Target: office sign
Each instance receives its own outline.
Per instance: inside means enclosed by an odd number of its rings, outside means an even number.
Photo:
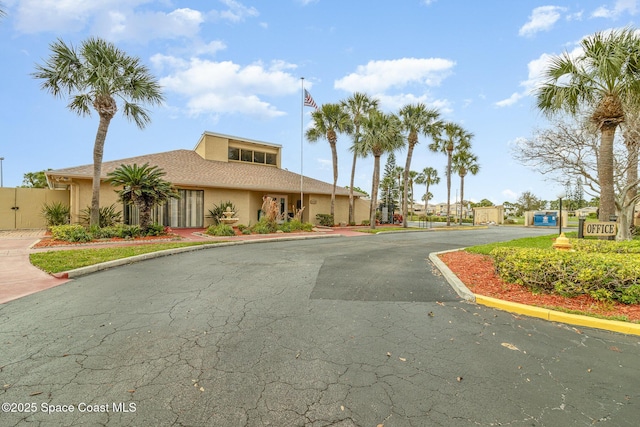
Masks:
[[[587,223],[585,222],[583,226],[583,232],[584,236],[615,236],[617,233],[617,224],[614,222],[609,222]]]

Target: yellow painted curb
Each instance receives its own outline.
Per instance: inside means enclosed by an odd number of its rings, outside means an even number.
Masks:
[[[601,319],[580,315],[565,313],[553,310],[530,306],[518,303],[510,302],[480,295],[475,295],[475,301],[476,303],[510,312],[529,316],[551,321],[606,330],[616,332],[634,335],[640,335],[640,324]]]

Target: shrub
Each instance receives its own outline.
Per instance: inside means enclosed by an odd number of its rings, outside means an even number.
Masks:
[[[370,220],[363,220],[361,224],[363,226],[370,226]]]
[[[49,227],[62,225],[69,224],[70,218],[70,208],[60,202],[54,202],[50,204],[44,204],[41,212],[45,219],[47,226]]]
[[[321,226],[325,226],[330,227],[334,226],[334,218],[332,215],[328,214],[318,214],[317,213],[316,218]]]
[[[246,228],[247,230],[247,226],[243,224],[239,224],[238,226],[237,224],[237,229],[241,232],[243,232]]]
[[[215,236],[234,236],[235,234],[233,228],[226,224],[220,223],[216,225],[212,225],[207,228],[206,233],[207,234]]]
[[[304,231],[308,232],[312,231],[313,227],[313,224],[309,223],[305,223],[297,219],[292,219],[292,220],[288,222],[290,230],[293,231]]]
[[[241,233],[244,235],[249,235],[251,234],[251,230],[248,228],[246,228],[241,231]]]
[[[113,204],[106,207],[99,207],[99,228],[110,227],[122,222],[122,215],[121,211],[117,211],[117,205]],[[82,224],[88,226],[90,222],[90,218],[91,208],[87,207],[82,210],[79,217]]]
[[[71,242],[88,242],[92,240],[92,236],[83,226],[75,224],[77,225],[60,225],[51,227],[52,238],[55,240],[59,240]]]
[[[266,217],[262,217],[258,222],[251,227],[251,232],[257,234],[266,234],[275,233],[277,230],[277,224],[273,221],[269,221]]]
[[[531,289],[568,296],[587,294],[598,300],[617,301],[628,304],[640,302],[640,256],[630,254],[610,253],[565,252],[548,249],[501,247],[491,251],[498,274],[505,281],[522,285]]]
[[[167,234],[165,231],[165,227],[162,225],[155,223],[148,226],[146,233],[147,236],[161,236]]]

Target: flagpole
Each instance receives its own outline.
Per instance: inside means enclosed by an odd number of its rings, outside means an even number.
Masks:
[[[304,112],[304,77],[301,77],[301,123],[300,127],[301,131],[300,140],[301,140],[300,159],[300,209],[302,209],[304,205],[303,200],[303,157],[304,123],[304,118],[303,120]]]

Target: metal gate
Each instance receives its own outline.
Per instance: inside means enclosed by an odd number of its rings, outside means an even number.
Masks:
[[[68,190],[56,190],[33,188],[0,188],[0,230],[25,229],[29,229],[46,228],[46,222],[41,212],[44,205],[59,202],[69,206],[70,194]]]

